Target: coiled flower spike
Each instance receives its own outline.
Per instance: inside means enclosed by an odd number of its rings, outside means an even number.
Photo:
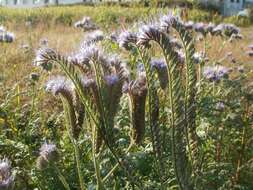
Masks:
[[[77,121],[75,113],[74,104],[74,87],[73,83],[69,80],[62,76],[56,76],[47,82],[46,86],[46,90],[52,92],[53,95],[58,96],[56,95],[60,95],[64,98],[63,103],[67,102],[66,103],[66,105],[68,108],[68,109],[64,111],[68,111],[70,125],[71,127],[71,131],[73,135],[74,138],[78,138],[80,131],[80,126],[77,125]]]
[[[130,49],[134,46],[133,45],[137,43],[137,35],[134,33],[127,31],[123,31],[125,32],[122,32],[119,36],[117,40],[120,47],[125,49],[128,50],[132,50]]]
[[[37,168],[41,170],[46,169],[50,163],[53,163],[57,161],[59,157],[58,151],[55,144],[51,144],[45,143],[41,146],[40,151],[40,155],[37,159]]]
[[[131,100],[132,108],[131,112],[132,118],[132,126],[133,124],[132,133],[132,137],[133,141],[137,144],[141,143],[142,140],[145,132],[145,106],[147,91],[146,81],[146,77],[144,75],[140,75],[135,81],[131,81],[126,89],[128,93]]]
[[[162,59],[152,59],[150,65],[151,63],[151,68],[153,68],[157,70],[159,82],[160,82],[160,85],[163,90],[165,90],[168,84],[168,71],[167,66],[164,60]]]

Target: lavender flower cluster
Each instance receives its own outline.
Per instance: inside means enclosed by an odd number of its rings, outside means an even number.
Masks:
[[[203,36],[207,36],[205,35],[209,34],[213,36],[220,36],[229,37],[235,39],[242,39],[243,37],[240,33],[240,29],[234,25],[232,24],[227,24],[223,23],[218,25],[216,25],[212,23],[206,24],[201,22],[199,23],[194,23],[193,21],[190,21],[183,23],[186,29],[202,34]]]
[[[0,42],[11,43],[15,40],[15,36],[14,33],[8,31],[2,26],[0,26]]]
[[[209,81],[214,82],[218,82],[222,79],[224,78],[228,78],[231,71],[229,68],[222,66],[218,65],[216,66],[212,66],[214,67],[208,66],[204,67],[203,75],[205,79],[207,79]]]
[[[11,172],[11,169],[9,161],[6,159],[2,159],[4,160],[0,160],[0,189],[3,190],[13,189],[14,183],[14,178]]]
[[[55,144],[51,144],[45,143],[41,146],[40,151],[40,155],[37,159],[37,168],[41,170],[46,169],[50,163],[53,163],[57,161],[58,159],[58,151]]]
[[[83,19],[79,21],[78,21],[73,25],[77,28],[80,28],[84,31],[90,31],[98,29],[98,26],[94,23],[90,17],[83,17]]]

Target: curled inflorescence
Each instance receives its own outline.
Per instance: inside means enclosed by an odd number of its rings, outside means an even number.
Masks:
[[[46,169],[50,163],[53,163],[57,161],[59,156],[57,148],[55,144],[51,144],[45,143],[41,146],[40,150],[40,154],[38,158],[37,159],[37,168],[41,170]]]
[[[130,50],[137,42],[137,35],[135,33],[127,31],[125,31],[121,33],[118,38],[117,41],[120,47],[126,49],[126,50]]]

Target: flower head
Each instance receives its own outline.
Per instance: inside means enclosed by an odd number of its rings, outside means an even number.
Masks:
[[[185,28],[188,30],[192,30],[194,25],[194,22],[193,21],[189,21],[185,23],[184,24]]]
[[[138,41],[137,43],[138,45],[149,46],[149,43],[152,39],[157,38],[159,37],[160,33],[160,31],[158,27],[156,27],[156,25],[149,24],[147,25],[142,25],[144,26],[140,27],[138,37]]]
[[[37,66],[41,66],[44,70],[49,71],[52,69],[52,63],[51,58],[57,57],[56,56],[56,55],[55,51],[49,48],[39,48],[41,49],[37,50],[35,60],[34,58],[33,64]]]
[[[169,79],[168,78],[168,73],[167,66],[164,59],[162,59],[152,58],[150,63],[152,68],[156,69],[158,74],[158,78],[160,83],[160,85],[162,89],[166,89]]]
[[[160,26],[163,31],[169,32],[171,29],[171,27],[173,27],[178,24],[182,24],[178,17],[174,16],[174,15],[170,13],[166,15],[165,15],[160,18]]]
[[[104,39],[104,35],[102,31],[100,30],[96,30],[88,34],[87,35],[85,41],[84,40],[83,45],[90,45],[103,40]]]
[[[51,78],[46,84],[46,91],[50,91],[51,92],[55,95],[61,94],[67,97],[72,97],[73,92],[74,88],[74,86],[72,82],[65,77],[63,76],[58,76]]]
[[[193,27],[196,33],[197,32],[203,34],[201,35],[206,35],[206,31],[207,33],[205,26],[205,24],[203,23],[196,23],[196,25],[195,23]]]
[[[57,148],[55,144],[51,144],[45,143],[41,146],[40,151],[40,155],[37,160],[37,165],[38,169],[42,169],[40,170],[47,168],[47,167],[49,164],[50,163],[56,162],[58,160],[58,156],[59,157]]]
[[[0,160],[0,189],[3,190],[1,189],[5,190],[12,189],[14,185],[14,178],[11,173],[11,169],[9,161],[6,159],[2,159],[4,160]]]
[[[77,28],[81,28],[85,31],[89,31],[98,29],[98,28],[95,23],[94,23],[90,17],[82,17],[84,18],[80,21],[78,21],[73,25]]]
[[[118,38],[117,41],[118,42],[120,47],[125,49],[128,50],[132,49],[134,43],[135,45],[137,42],[137,35],[134,33],[127,31],[125,31],[121,33]]]

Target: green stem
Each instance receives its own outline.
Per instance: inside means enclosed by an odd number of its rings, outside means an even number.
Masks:
[[[71,109],[67,102],[63,96],[61,96],[62,101],[63,103],[65,115],[65,120],[66,118],[67,123],[66,125],[68,134],[72,144],[74,148],[75,159],[76,161],[77,169],[80,185],[81,190],[84,190],[85,188],[83,178],[81,171],[80,157],[80,153],[77,145],[72,133],[71,126],[72,126],[76,125],[74,124],[71,116],[70,109]]]
[[[105,182],[113,173],[116,169],[120,166],[118,162],[108,173],[103,179],[102,182]],[[128,148],[126,152],[126,154],[129,153],[129,152],[132,148],[134,144],[133,141],[132,141]]]
[[[54,169],[55,169],[59,178],[66,190],[70,190],[69,184],[67,182],[65,178],[62,174],[58,167],[55,165],[54,164]]]
[[[96,153],[96,135],[97,131],[95,125],[93,125],[92,128],[92,146],[93,146],[92,150],[93,158],[93,162],[95,170],[96,178],[97,182],[97,186],[96,189],[98,190],[105,189],[103,188],[103,184],[102,182],[99,168],[99,164]]]

